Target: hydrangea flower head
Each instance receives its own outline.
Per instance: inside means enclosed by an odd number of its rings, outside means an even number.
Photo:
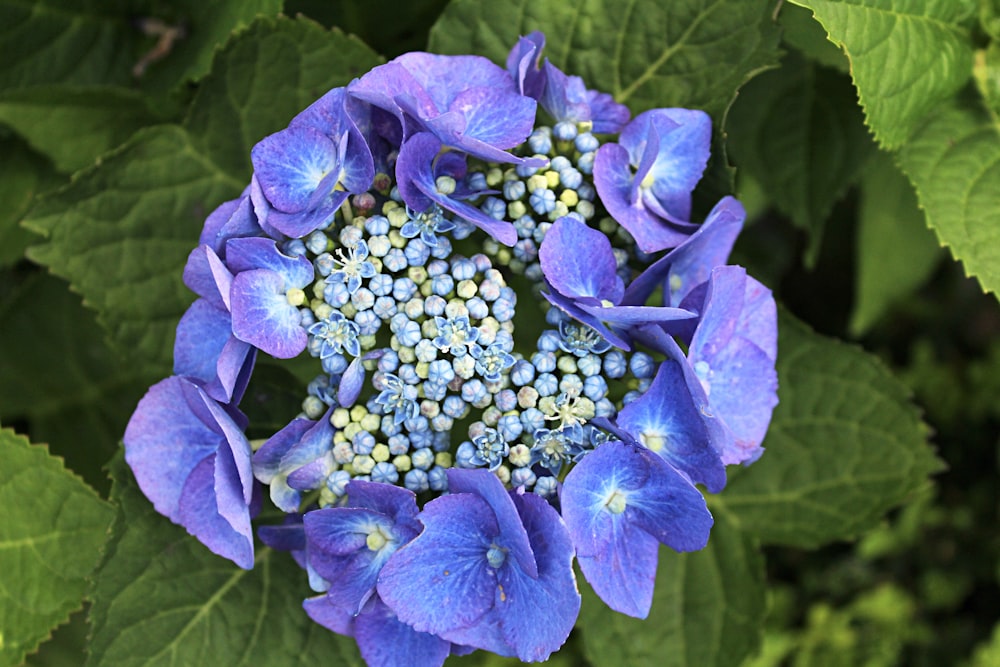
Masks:
[[[727,465],[757,460],[776,399],[776,312],[770,292],[741,268],[725,264],[746,215],[738,201],[726,196],[699,226],[690,222],[691,194],[707,162],[710,124],[702,111],[651,109],[630,122],[628,109],[541,58],[544,36],[522,37],[503,68],[479,57],[406,54],[327,94],[252,149],[254,173],[241,198],[221,204],[208,218],[183,275],[197,298],[177,326],[174,375],[154,386],[139,404],[125,434],[126,458],[154,506],[219,554],[246,568],[253,565],[252,519],[259,497],[287,515],[286,521],[259,527],[268,545],[292,552],[314,594],[303,593],[305,614],[331,631],[354,637],[369,666],[440,667],[448,656],[481,649],[527,661],[544,661],[567,640],[580,610],[573,560],[602,600],[616,611],[643,618],[650,609],[660,544],[681,552],[704,547],[713,522],[702,493],[723,491]],[[313,364],[298,410],[251,447],[239,403],[254,388],[256,363],[264,354],[278,361],[300,356],[291,379]]]

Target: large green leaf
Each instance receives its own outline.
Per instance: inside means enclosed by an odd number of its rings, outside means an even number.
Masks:
[[[763,560],[753,539],[741,533],[724,513],[715,512],[716,521],[708,546],[700,552],[681,554],[661,547],[655,593],[649,618],[640,620],[611,611],[586,584],[582,584],[583,604],[578,625],[582,632],[585,654],[593,665],[628,665],[632,667],[718,667],[738,665],[760,645],[765,605]]]
[[[142,95],[137,91],[108,86],[75,87],[70,86],[38,86],[27,89],[0,92],[0,122],[9,126],[17,132],[34,148],[49,157],[60,171],[71,173],[93,163],[96,157],[119,145],[141,126],[152,123],[154,117]]]
[[[186,78],[196,78],[207,72],[215,49],[226,41],[232,31],[247,24],[259,13],[272,15],[280,11],[282,0],[226,0],[222,2],[205,2],[194,0],[166,3],[156,1],[96,0],[1,0],[0,5],[0,52],[8,54],[0,74],[0,90],[54,83],[81,85],[111,85],[130,86],[135,83],[134,68],[141,62],[149,62],[139,80],[148,89],[167,90]],[[181,27],[183,35],[167,44],[158,45],[159,35],[144,33],[142,25],[152,26],[156,20],[165,26]],[[161,57],[154,62],[149,56],[153,51]]]
[[[15,419],[28,423],[27,433],[35,440],[48,443],[54,453],[65,458],[68,465],[95,487],[106,492],[107,480],[101,468],[113,454],[135,403],[149,385],[156,380],[143,365],[127,364],[107,348],[93,315],[81,305],[79,297],[70,293],[67,283],[37,271],[29,276],[0,306],[0,340],[4,341],[5,349],[18,352],[0,355],[0,419],[8,423]]]
[[[936,111],[899,152],[898,157],[901,166],[916,188],[918,199],[927,216],[927,223],[935,230],[941,243],[949,247],[956,258],[962,261],[968,274],[977,277],[985,291],[996,293],[1000,286],[1000,218],[996,215],[1000,208],[1000,126],[978,99],[973,100],[970,96],[953,100]]]
[[[808,233],[807,264],[814,264],[826,220],[833,206],[855,180],[873,147],[848,77],[834,70],[814,64],[795,54],[790,54],[779,69],[763,73],[745,86],[727,117],[728,153],[736,166],[746,170],[764,189],[777,208]]]
[[[582,0],[576,3],[559,0],[518,0],[506,3],[454,0],[431,31],[430,50],[441,53],[480,53],[502,64],[519,36],[539,29],[547,35],[546,57],[567,73],[582,76],[588,87],[612,94],[617,101],[628,105],[634,114],[655,107],[680,106],[703,109],[719,120],[739,87],[758,70],[774,65],[777,59],[778,30],[771,17],[774,3],[769,0],[678,0],[667,3],[656,0]]]
[[[60,177],[53,168],[50,162],[30,149],[24,142],[15,137],[5,137],[0,140],[0,154],[4,155],[0,163],[0,247],[0,268],[14,264],[23,258],[25,249],[38,238],[18,223],[29,211],[36,195],[60,183]]]
[[[909,294],[927,280],[943,254],[932,232],[927,228],[924,213],[919,209],[913,188],[886,153],[877,153],[867,165],[861,187],[861,198],[858,213],[857,269],[855,302],[850,327],[854,335],[861,335],[883,316],[892,303]]]
[[[166,374],[171,368],[173,334],[177,321],[194,296],[181,283],[181,271],[188,253],[195,247],[203,220],[220,202],[238,196],[250,179],[249,150],[256,141],[287,124],[293,115],[333,86],[345,84],[359,72],[378,63],[378,57],[358,41],[305,20],[263,19],[239,34],[216,58],[211,75],[205,79],[184,125],[162,125],[141,130],[121,149],[102,159],[102,164],[79,175],[70,186],[40,204],[25,223],[49,237],[47,243],[30,249],[29,256],[69,280],[93,308],[119,348]]]
[[[851,62],[851,70],[869,126],[881,145],[891,149],[901,145],[933,107],[959,90],[971,75],[972,47],[969,32],[959,23],[975,11],[975,0],[790,0],[812,10],[832,41],[845,50]]]
[[[17,665],[60,623],[65,622],[72,611],[80,607],[87,588],[87,578],[97,562],[113,515],[112,508],[63,466],[59,459],[9,430],[0,430],[0,504],[3,508],[3,519],[0,523],[0,571],[3,575],[0,591],[0,665]]]
[[[854,347],[816,334],[793,318],[784,314],[779,321],[778,366],[780,402],[774,413],[761,459],[745,470],[735,471],[726,490],[714,500],[735,518],[741,529],[767,543],[813,548],[837,539],[851,539],[874,525],[890,509],[925,484],[941,465],[926,441],[927,430],[910,398],[908,390],[875,358]]]
[[[111,465],[113,484],[112,498],[119,506],[106,558],[98,572],[91,611],[92,635],[88,665],[114,665],[121,667],[164,665],[274,665],[311,664],[362,665],[352,639],[341,638],[310,620],[300,605],[308,590],[306,575],[287,554],[258,547],[254,569],[246,571],[215,555],[180,528],[158,514],[142,494],[120,455]]]

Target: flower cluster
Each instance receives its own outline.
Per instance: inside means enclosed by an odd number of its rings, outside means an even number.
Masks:
[[[335,632],[353,636],[369,665],[441,665],[448,655],[482,649],[528,661],[542,661],[565,642],[580,609],[572,560],[607,605],[641,618],[649,612],[660,543],[687,552],[705,547],[713,521],[698,484],[715,493],[726,485],[725,466],[756,461],[776,400],[776,311],[769,290],[726,260],[745,217],[738,201],[724,197],[701,223],[692,222],[692,194],[709,160],[710,120],[698,110],[656,109],[637,115],[540,58],[545,39],[537,33],[521,39],[502,68],[480,57],[408,53],[323,96],[252,150],[253,176],[243,195],[212,212],[184,271],[184,282],[199,296],[177,326],[174,375],[154,386],[140,402],[125,432],[126,459],[155,508],[241,568],[254,566],[252,524],[264,487],[274,505],[290,515],[286,525],[260,527],[263,542],[294,553],[316,594],[303,603],[310,617]],[[316,360],[316,377],[303,391],[302,411],[263,443],[249,443],[240,404],[260,352],[280,360],[306,354]]]

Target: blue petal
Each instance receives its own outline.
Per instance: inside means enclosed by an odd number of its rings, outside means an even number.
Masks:
[[[223,444],[225,437],[205,403],[211,400],[191,380],[174,376],[155,384],[140,401],[127,426],[124,437],[126,460],[132,469],[143,492],[153,503],[156,509],[176,523],[179,519],[179,504],[185,482],[196,466],[209,457]]]
[[[354,633],[362,656],[369,667],[440,667],[450,653],[451,643],[432,634],[418,632],[408,625],[401,622],[392,611],[380,600],[376,599],[355,621]]]
[[[336,143],[317,129],[303,125],[297,125],[280,131],[265,138],[252,148],[251,155],[255,174],[268,201],[275,209],[287,213],[298,213],[315,207],[321,198],[331,192],[339,175],[338,148]]]
[[[456,643],[465,643],[451,636],[477,623],[482,616],[492,608],[496,591],[496,576],[485,555],[500,530],[493,511],[484,500],[475,495],[461,493],[443,496],[428,502],[419,518],[426,528],[421,534],[394,554],[383,568],[378,581],[378,594],[401,620],[419,631],[436,634]]]
[[[238,273],[258,269],[267,269],[281,276],[286,282],[285,290],[293,288],[303,288],[312,282],[314,277],[314,269],[310,261],[302,256],[289,256],[278,250],[275,240],[262,238],[239,238],[227,242],[227,263],[234,273]]]
[[[571,298],[587,297],[619,303],[624,291],[623,282],[617,274],[617,266],[610,242],[604,234],[569,216],[557,219],[548,230],[539,250],[539,259],[544,276],[554,289]]]
[[[306,599],[303,603],[303,607],[312,620],[335,633],[350,637],[354,637],[356,615],[329,601],[325,595]]]
[[[189,288],[201,297],[206,299],[216,307],[222,310],[230,310],[229,295],[232,278],[232,274],[211,248],[205,245],[200,245],[190,253],[183,272],[183,281]]]
[[[233,333],[237,338],[253,345],[274,357],[285,359],[295,357],[305,349],[308,342],[308,336],[302,326],[298,309],[290,304],[285,295],[286,283],[281,276],[267,269],[242,272],[234,278],[231,296],[233,311]]]
[[[419,510],[416,501],[416,495],[408,489],[381,483],[368,482],[355,480],[348,483],[346,489],[349,507],[361,507],[373,510],[392,518],[395,525],[406,530],[420,531],[421,525],[416,520]],[[414,537],[415,533],[407,538]]]
[[[664,286],[664,305],[678,307],[685,298],[696,286],[707,281],[713,268],[724,265],[745,220],[745,210],[737,199],[726,197],[718,202],[699,229],[680,245],[650,266],[626,288],[623,305],[642,305],[659,286]]]
[[[503,569],[500,579],[503,585],[503,593],[499,595],[494,613],[500,621],[504,638],[522,661],[544,661],[565,642],[577,619],[581,603],[572,566],[574,548],[566,527],[559,515],[549,503],[536,494],[513,495],[514,502],[527,532],[538,563],[538,579],[534,579],[512,566]]]
[[[594,184],[601,200],[613,218],[631,234],[642,251],[648,253],[674,247],[683,242],[694,230],[690,225],[679,225],[663,219],[647,208],[641,197],[638,202],[633,202],[631,198],[633,175],[630,167],[628,150],[617,144],[609,143],[601,146],[596,153],[593,171]]]
[[[509,54],[506,63],[506,69],[513,78],[521,94],[534,99],[539,99],[545,89],[545,77],[539,66],[540,57],[545,44],[545,35],[537,30],[528,35],[520,37],[518,42]]]
[[[515,507],[513,500],[496,475],[482,469],[462,469],[452,468],[447,471],[450,491],[454,493],[470,493],[481,497],[493,510],[499,529],[498,538],[516,560],[523,571],[533,578],[538,577],[538,569],[528,536]]]
[[[653,382],[643,395],[623,408],[617,418],[617,424],[645,446],[654,451],[695,482],[705,484],[712,493],[720,492],[726,483],[725,469],[718,452],[713,449],[708,430],[689,393],[680,362],[668,359],[661,363]]]
[[[179,508],[179,523],[216,554],[231,560],[243,569],[253,568],[253,540],[248,506],[242,504],[242,512],[238,512],[241,490],[234,481],[235,467],[225,454],[225,450],[220,450],[217,454],[211,455],[199,463],[188,478],[183,488]],[[229,518],[222,516],[223,509],[229,514]]]

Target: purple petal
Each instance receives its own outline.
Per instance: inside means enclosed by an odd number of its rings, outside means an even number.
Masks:
[[[521,94],[538,100],[545,89],[545,77],[539,66],[540,57],[545,44],[545,35],[537,30],[528,35],[520,37],[517,43],[508,56],[506,63],[507,72],[513,77],[518,89]]]
[[[378,581],[378,594],[401,620],[419,631],[436,634],[456,643],[467,643],[451,636],[460,634],[462,629],[475,625],[484,614],[492,608],[496,592],[496,579],[486,557],[486,552],[499,530],[495,514],[486,501],[476,495],[460,493],[440,497],[428,502],[419,517],[425,528],[421,534],[394,554],[383,568]]]
[[[355,480],[347,483],[348,507],[361,507],[373,510],[392,518],[395,525],[419,531],[421,526],[416,520],[419,510],[416,501],[416,495],[408,489],[387,484]]]
[[[618,134],[629,121],[631,115],[627,106],[617,103],[611,95],[593,90],[589,90],[587,94],[588,100],[591,110],[592,132],[596,134]]]
[[[233,313],[233,333],[237,338],[253,345],[274,357],[285,359],[295,357],[306,348],[308,337],[302,326],[298,309],[290,304],[285,294],[289,286],[280,275],[265,269],[242,272],[234,278],[231,294]]]
[[[312,620],[335,633],[350,637],[354,637],[356,615],[328,601],[326,595],[306,599],[303,603],[303,607]]]
[[[190,253],[183,272],[183,280],[186,286],[201,297],[206,299],[219,309],[229,310],[229,294],[232,278],[232,274],[219,258],[213,249],[205,245],[200,245]]]
[[[309,125],[292,126],[266,137],[253,147],[251,154],[254,170],[262,191],[268,201],[275,209],[287,213],[298,213],[315,207],[321,199],[331,192],[339,177],[338,148],[337,142]]]
[[[124,437],[126,460],[132,469],[143,492],[153,503],[156,510],[176,523],[179,521],[179,504],[184,484],[196,466],[209,457],[223,444],[225,436],[207,407],[206,401],[211,401],[197,385],[185,378],[173,376],[154,385],[140,401],[127,426]]]
[[[301,289],[311,283],[314,277],[314,268],[308,259],[300,255],[294,256],[286,255],[278,249],[275,240],[263,238],[242,238],[232,240],[227,243],[227,263],[235,274],[256,269],[266,269],[281,276],[287,283],[286,289],[297,288]]]
[[[696,286],[707,281],[712,269],[725,264],[736,238],[741,231],[746,213],[739,201],[731,197],[725,197],[717,203],[701,226],[696,232],[658,261],[651,265],[628,286],[623,301],[624,305],[638,305],[644,303],[657,287],[664,285],[664,305],[677,307]]]
[[[604,234],[569,216],[565,216],[555,221],[546,233],[539,251],[539,259],[544,276],[554,289],[570,298],[588,297],[619,304],[624,291],[623,282],[617,274],[617,267],[610,241]]]
[[[641,397],[626,405],[618,414],[617,423],[643,445],[658,454],[674,467],[687,475],[693,482],[705,484],[710,492],[717,493],[726,485],[726,473],[718,452],[713,449],[708,430],[689,393],[680,362],[668,359],[661,363],[653,382]]]
[[[248,507],[244,503],[241,513],[239,502],[241,490],[234,481],[235,467],[226,455],[226,450],[222,449],[217,453],[205,458],[196,466],[187,479],[183,488],[178,509],[178,522],[213,552],[232,561],[243,569],[252,569],[254,560],[252,534]]]
[[[300,441],[303,435],[317,423],[303,418],[296,418],[268,439],[254,454],[252,459],[253,471],[256,478],[264,484],[270,484],[281,471],[281,461],[294,444]]]
[[[369,667],[440,667],[450,653],[451,643],[431,634],[416,631],[411,627],[399,621],[395,614],[380,600],[376,599],[355,621],[354,633],[362,656]]]
[[[570,471],[563,485],[561,496],[563,515],[585,575],[609,606],[640,617],[647,613],[655,567],[655,557],[651,559],[648,541],[636,537],[635,530],[639,529],[675,550],[688,551],[703,548],[707,541],[712,519],[698,490],[662,459],[647,450],[613,440],[588,454]]]
[[[652,109],[639,115],[621,131],[619,142],[633,158],[641,154],[643,145],[649,150],[648,142],[655,138],[657,158],[649,174],[653,177],[652,194],[669,217],[679,220],[687,220],[690,215],[691,192],[701,178],[710,154],[711,120],[702,110],[676,109]]]
[[[517,241],[517,233],[512,223],[495,219],[478,209],[438,191],[436,186],[433,163],[443,145],[434,135],[427,133],[417,133],[405,142],[401,148],[396,165],[396,171],[400,192],[405,202],[414,210],[423,211],[428,210],[433,202],[467,220],[486,232],[501,243],[511,246]]]
[[[501,618],[503,637],[522,661],[544,661],[565,642],[577,619],[581,603],[572,566],[574,548],[568,532],[561,518],[548,502],[536,495],[531,493],[512,496],[527,532],[538,563],[538,579],[533,579],[514,567],[504,568],[502,579],[504,588],[493,614]]]
[[[362,357],[356,357],[347,368],[342,377],[338,386],[337,397],[337,401],[340,406],[348,408],[354,405],[363,387],[365,376],[365,372]]]
[[[543,292],[544,298],[574,319],[593,328],[610,343],[624,350],[631,350],[631,345],[628,337],[607,327],[599,316],[595,316],[586,310],[573,299],[562,295],[551,287],[548,292]]]
[[[741,336],[752,342],[764,352],[773,361],[777,358],[777,316],[776,305],[771,291],[765,286],[752,277],[748,275],[746,279],[744,303],[737,329]]]
[[[599,517],[598,522],[607,524],[598,530],[609,537],[603,549],[591,556],[579,556],[577,561],[584,577],[601,599],[613,610],[638,618],[647,618],[655,588],[655,577],[658,564],[659,544],[656,539],[620,516]]]
[[[544,94],[539,101],[543,107],[553,118],[556,122],[565,121],[577,123],[591,120],[591,111],[588,101],[587,90],[581,77],[567,75],[553,65],[546,59],[544,66],[546,81]]]
[[[690,230],[664,220],[648,209],[642,197],[634,205],[631,197],[633,180],[628,151],[618,144],[609,143],[601,146],[596,153],[593,171],[594,183],[601,200],[613,218],[632,235],[640,249],[648,253],[677,246],[690,235]]]
[[[499,528],[499,538],[517,561],[523,571],[532,579],[538,576],[536,558],[532,551],[528,536],[519,516],[511,496],[494,474],[484,469],[462,469],[452,468],[447,471],[449,486],[449,490],[454,493],[468,493],[478,495],[493,509]]]
[[[223,227],[229,220],[238,207],[245,198],[242,197],[224,202],[209,214],[205,221],[199,240],[199,245],[207,245],[217,252],[222,249],[215,246],[215,240],[218,234]]]

